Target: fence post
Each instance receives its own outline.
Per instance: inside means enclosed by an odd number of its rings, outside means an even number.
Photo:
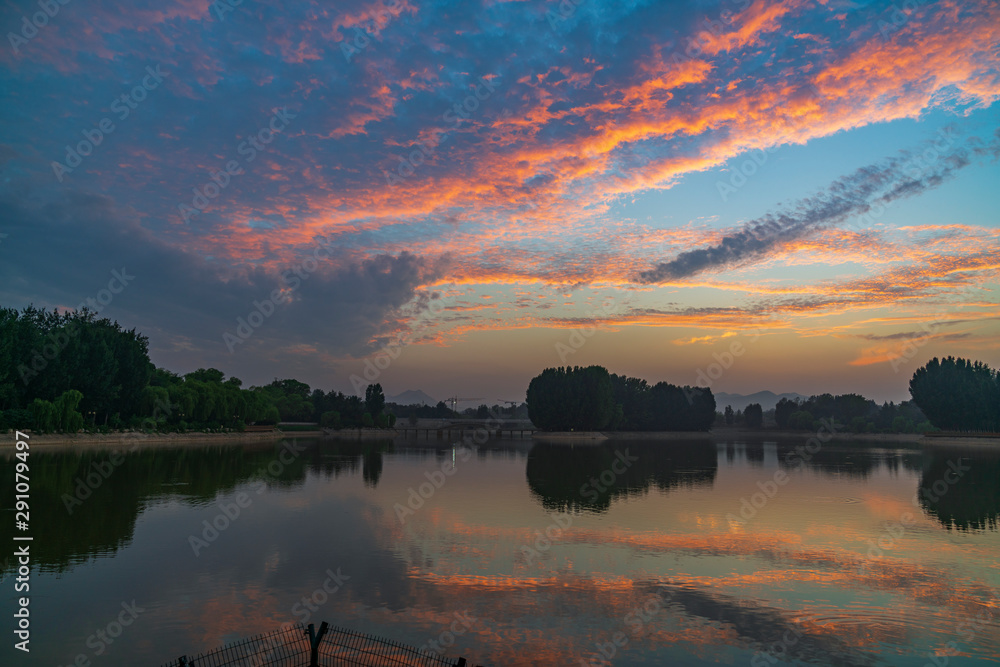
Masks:
[[[467,663],[466,659],[463,657],[459,657],[455,667],[466,667]]]
[[[308,624],[307,632],[310,642],[310,660],[309,667],[319,667],[318,658],[318,649],[321,642],[329,627],[327,622],[322,622],[318,633],[315,632],[314,624]]]

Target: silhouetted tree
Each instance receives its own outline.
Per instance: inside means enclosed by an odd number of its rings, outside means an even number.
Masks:
[[[385,406],[385,397],[380,383],[370,384],[366,387],[365,397],[365,411],[373,416],[372,417],[377,419],[382,413]]]
[[[790,415],[788,421],[788,427],[797,430],[811,430],[816,420],[811,412],[804,410],[798,410]]]
[[[650,421],[648,394],[650,388],[646,380],[612,374],[611,378],[615,404],[615,412],[610,425],[614,430],[630,431],[639,430],[648,430],[647,426]]]
[[[775,409],[775,421],[779,428],[787,428],[789,419],[792,413],[798,411],[799,407],[799,403],[786,398],[782,398],[777,402]]]
[[[949,357],[939,360],[935,357],[923,367],[916,370],[908,385],[913,400],[934,426],[942,429],[957,430],[1000,430],[1000,374],[981,362]]]
[[[759,428],[763,426],[763,413],[762,406],[757,403],[752,403],[745,408],[744,413],[744,419],[746,426],[753,428]]]
[[[680,387],[664,382],[651,386],[644,380],[609,374],[603,367],[593,366],[588,368],[570,368],[548,369],[532,380],[528,395],[529,416],[536,425],[546,430],[592,430],[599,429],[631,431],[697,431],[710,429],[715,417],[715,398],[709,388]],[[547,425],[542,427],[535,417]]]
[[[579,430],[599,430],[608,425],[614,415],[615,407],[610,376],[605,368],[598,366],[548,368],[531,380],[527,392],[527,400],[530,419],[539,429],[560,431]]]

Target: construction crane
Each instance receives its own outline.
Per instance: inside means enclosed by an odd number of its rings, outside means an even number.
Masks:
[[[487,399],[480,397],[466,398],[453,397],[447,400],[451,403],[451,410],[457,412],[457,402],[471,401],[485,400]]]

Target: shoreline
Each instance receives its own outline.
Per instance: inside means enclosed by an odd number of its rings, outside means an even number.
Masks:
[[[102,434],[30,434],[29,444],[36,446],[135,447],[141,445],[188,445],[262,443],[290,438],[317,438],[339,440],[395,440],[403,435],[394,429],[344,429],[340,431],[282,431],[276,430],[263,432],[221,433],[192,432],[186,433],[147,434],[131,432]],[[621,432],[536,432],[527,439],[542,442],[598,444],[607,441],[636,440],[655,440],[672,442],[697,440],[804,441],[815,436],[814,432],[731,428],[706,431],[683,432],[676,431],[658,432],[625,431]],[[928,447],[940,446],[985,447],[1000,449],[1000,437],[926,436],[922,433],[910,434],[856,434],[839,432],[825,435],[828,442],[843,442],[866,443],[876,446],[906,445]],[[0,435],[0,450],[16,447],[15,431]]]
[[[398,435],[394,429],[344,429],[340,431],[326,432],[322,430],[306,431],[283,431],[276,429],[271,431],[260,431],[213,433],[200,432],[147,434],[139,432],[126,432],[67,434],[63,433],[47,434],[28,433],[30,446],[88,446],[133,447],[139,445],[233,444],[265,442],[290,438],[315,438],[349,440],[392,440]],[[17,439],[15,431],[0,435],[0,449],[15,448]]]
[[[947,445],[1000,447],[1000,437],[984,437],[951,435],[941,436],[928,436],[922,433],[888,433],[890,434],[836,432],[831,434],[825,433],[833,442],[856,442],[877,443],[889,445],[896,444],[908,444],[924,446]],[[711,431],[707,434],[716,437],[728,437],[787,440],[808,439],[816,434],[810,431],[731,429],[720,429]]]
[[[383,429],[373,428],[369,429],[363,428],[355,428],[351,429],[346,429],[323,431],[319,432],[317,436],[328,439],[349,440],[394,440],[402,434],[394,428]]]
[[[209,433],[201,432],[154,434],[127,432],[100,434],[29,434],[28,442],[31,446],[48,445],[72,445],[122,447],[129,447],[141,445],[213,444],[211,443],[228,444],[247,442],[263,442],[284,438],[288,435],[275,429],[274,431],[233,433]],[[0,436],[0,449],[16,447],[16,431]]]
[[[641,440],[679,441],[702,440],[791,441],[804,441],[817,435],[811,431],[724,428],[707,431],[662,431],[658,432],[628,431],[616,432],[612,431],[579,433],[573,432],[537,432],[532,439],[553,442],[566,442],[574,440],[600,441]],[[926,436],[922,433],[877,434],[869,433],[824,433],[825,442],[849,442],[888,446],[897,445],[985,447],[1000,448],[1000,437]]]

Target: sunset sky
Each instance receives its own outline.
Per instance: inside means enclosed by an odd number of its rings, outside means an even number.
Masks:
[[[286,376],[344,392],[386,344],[406,340],[378,377],[388,395],[415,388],[443,397],[522,400],[529,379],[547,366],[597,364],[654,381],[699,385],[719,358],[713,391],[858,392],[879,400],[905,400],[910,374],[932,356],[955,354],[1000,365],[1000,5],[993,0],[883,2],[776,0],[704,2],[434,0],[373,2],[71,1],[45,16],[36,0],[5,0],[0,15],[0,306],[64,308],[102,297],[101,314],[148,334],[153,362],[179,373],[211,365],[251,385]]]

